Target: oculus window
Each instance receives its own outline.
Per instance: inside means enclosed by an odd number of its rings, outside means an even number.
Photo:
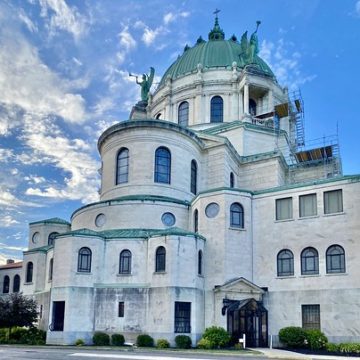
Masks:
[[[171,213],[169,212],[167,212],[163,214],[161,218],[163,224],[166,226],[170,227],[174,225],[176,221],[176,220],[175,216]]]
[[[324,192],[324,212],[325,214],[329,214],[343,212],[343,203],[342,190],[340,189],[341,190],[336,190]]]
[[[292,199],[290,196],[289,198],[277,199],[276,202],[276,220],[284,220],[291,219],[293,218],[292,203]]]
[[[205,213],[208,218],[213,218],[217,216],[219,212],[220,208],[218,204],[213,202],[213,203],[208,204],[205,209]]]
[[[171,172],[171,154],[169,150],[164,147],[160,147],[156,150],[155,155],[155,160],[154,181],[157,183],[163,183],[170,184]]]
[[[119,269],[119,274],[131,274],[131,261],[132,255],[130,251],[126,249],[127,250],[123,250],[120,254]]]
[[[188,126],[189,114],[189,103],[186,101],[185,101],[181,103],[178,108],[178,124],[181,126]]]
[[[90,249],[86,247],[84,247],[80,249],[78,253],[78,272],[86,272],[90,273],[91,271],[91,267],[92,253]]]
[[[314,216],[317,215],[317,199],[316,194],[308,194],[310,195],[305,195],[299,196],[299,216],[302,217]]]
[[[129,165],[129,150],[126,148],[122,148],[119,152],[117,156],[117,163],[116,180],[116,184],[128,183]]]
[[[343,248],[341,246],[337,245],[332,245],[327,249],[326,254],[326,269],[327,273],[345,273],[345,252]]]
[[[189,302],[175,302],[175,320],[174,318],[175,327],[174,332],[177,333],[191,333],[191,303]]]
[[[293,276],[294,274],[294,259],[293,254],[290,250],[284,249],[279,252],[277,256],[277,276]]]
[[[166,251],[164,247],[163,246],[159,246],[156,251],[155,266],[155,272],[164,272],[166,267]]]
[[[313,329],[320,330],[320,305],[316,304],[317,305],[302,305],[302,328],[307,330],[308,329]]]
[[[309,248],[304,249],[301,254],[301,274],[304,275],[310,275],[319,274],[319,264],[318,253],[316,249],[311,247],[307,247]]]
[[[211,100],[211,115],[210,122],[213,123],[218,123],[223,122],[223,99],[219,96],[214,96]]]
[[[244,210],[242,205],[238,203],[233,203],[230,208],[230,225],[231,227],[244,228]]]

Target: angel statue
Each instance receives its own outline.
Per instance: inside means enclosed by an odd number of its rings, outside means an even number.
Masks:
[[[136,79],[136,83],[140,85],[141,89],[141,99],[143,102],[147,102],[148,100],[150,89],[152,85],[155,71],[153,67],[150,67],[150,73],[149,75],[145,74],[142,75],[142,80],[140,81],[138,80],[139,76],[129,73],[129,76],[135,77]]]

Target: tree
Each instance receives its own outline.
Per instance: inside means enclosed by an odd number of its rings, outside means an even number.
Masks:
[[[37,321],[37,306],[36,301],[23,295],[20,293],[14,293],[7,296],[0,297],[0,328],[9,328],[9,334],[12,328],[16,326],[23,327],[33,327],[35,322]]]

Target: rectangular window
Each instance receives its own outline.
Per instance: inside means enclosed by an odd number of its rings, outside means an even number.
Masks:
[[[277,199],[276,202],[276,220],[282,220],[291,219],[293,218],[292,203],[292,199],[290,196],[289,198]]]
[[[175,302],[175,333],[191,333],[191,303],[189,302]]]
[[[302,305],[302,328],[305,329],[315,329],[320,330],[320,305]]]
[[[313,216],[317,215],[317,199],[316,194],[308,194],[310,195],[305,195],[299,196],[299,213],[300,217],[304,217]]]
[[[119,302],[118,305],[118,317],[124,317],[124,302]]]
[[[53,331],[63,331],[64,327],[64,323],[65,305],[65,301],[55,301],[53,302],[52,313],[52,322],[50,330]]]
[[[327,214],[338,213],[343,211],[343,208],[342,189],[338,190],[324,192],[324,213]]]

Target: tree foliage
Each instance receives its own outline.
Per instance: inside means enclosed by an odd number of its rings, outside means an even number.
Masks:
[[[0,328],[8,328],[10,329],[17,326],[20,327],[33,327],[35,322],[37,322],[37,306],[36,301],[31,298],[25,296],[20,293],[14,293],[9,295],[1,297],[0,300]]]

